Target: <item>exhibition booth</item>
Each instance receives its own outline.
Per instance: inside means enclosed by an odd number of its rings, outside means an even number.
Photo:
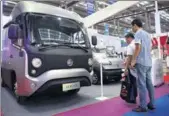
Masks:
[[[169,52],[169,45],[167,44],[168,34],[169,33],[162,33],[160,36],[160,43],[161,53],[160,53],[159,53],[158,49],[158,45],[159,45],[156,37],[158,36],[155,34],[151,34],[152,40],[152,48],[153,46],[152,54],[153,62],[152,75],[153,85],[156,86],[162,84],[164,82],[163,77],[163,60],[158,58],[160,54],[162,54],[163,58],[167,59],[165,58],[168,56]],[[125,39],[123,38],[118,37],[114,36],[104,35],[98,33],[97,30],[89,28],[87,30],[89,37],[90,43],[92,43],[92,36],[96,36],[97,38],[97,43],[96,47],[100,49],[103,49],[107,47],[107,46],[111,46],[114,47],[115,52],[119,54],[122,53],[124,57],[124,52],[126,48]],[[7,16],[3,16],[3,25],[10,21],[11,19],[11,17]],[[102,58],[103,56],[103,54],[98,54],[97,56],[98,58]],[[169,68],[169,64],[167,61],[167,65]],[[4,36],[1,41],[3,42],[4,38]],[[2,46],[0,47],[3,47],[3,45],[2,43]],[[92,47],[94,47],[93,45]],[[157,73],[159,74],[156,74]]]
[[[24,1],[15,6],[11,14],[12,17],[3,15],[2,20],[2,27],[5,25],[2,31],[3,35],[1,37],[1,68],[2,104],[0,108],[0,115],[3,111],[4,116],[32,116],[37,115],[46,116],[50,115],[55,116],[117,116],[144,116],[131,111],[137,104],[133,105],[129,104],[120,96],[123,89],[125,89],[126,95],[130,92],[126,90],[127,86],[123,86],[123,77],[125,65],[124,62],[126,59],[126,50],[127,44],[124,37],[120,36],[115,36],[100,34],[93,26],[102,21],[139,3],[139,1],[118,1],[102,9],[97,12],[83,18],[76,13],[68,11],[62,8],[36,2]],[[151,34],[152,46],[152,68],[151,77],[153,85],[155,88],[155,96],[157,108],[153,114],[159,114],[162,116],[167,116],[169,104],[168,94],[169,72],[169,32],[161,33],[161,30],[156,29],[156,34]],[[152,116],[152,112],[148,111],[146,115]],[[125,79],[127,84],[132,84]],[[157,13],[154,17],[159,18]],[[154,23],[161,23],[156,20]],[[166,111],[161,112],[162,108]],[[10,20],[13,18],[16,22]],[[49,92],[51,96],[47,96]],[[165,105],[165,108],[160,105]],[[157,28],[160,26],[156,24]],[[138,104],[138,97],[136,101]]]

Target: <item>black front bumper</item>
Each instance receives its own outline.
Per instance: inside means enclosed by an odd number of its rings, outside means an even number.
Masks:
[[[121,69],[113,69],[109,70],[111,69],[107,70],[103,69],[103,77],[109,80],[119,78],[120,80],[121,77],[122,72],[123,73]]]
[[[91,86],[91,81],[86,77],[77,77],[73,78],[69,78],[59,79],[51,80],[47,82],[36,91],[35,94],[49,92],[62,92],[62,84],[70,83],[79,82],[80,82],[80,87],[87,86]]]

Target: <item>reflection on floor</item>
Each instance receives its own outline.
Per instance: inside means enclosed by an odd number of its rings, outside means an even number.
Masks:
[[[59,114],[53,115],[56,116],[123,116],[125,113],[130,112],[129,115],[130,113],[133,114],[129,111],[131,111],[131,109],[135,107],[135,105],[131,105],[126,103],[123,101],[118,97],[115,98],[94,104],[83,107],[66,112]],[[156,99],[160,98],[162,96],[167,95],[165,94],[169,93],[169,87],[166,85],[162,86],[161,87],[156,89],[156,93],[155,95]],[[159,101],[157,101],[157,106],[159,103]],[[157,107],[161,107],[160,105]],[[133,115],[133,116],[137,116],[135,115],[137,114]],[[164,104],[163,107],[165,107]],[[162,116],[164,115],[159,115]],[[167,99],[166,97],[165,99]],[[167,108],[169,108],[168,106]],[[127,113],[126,115],[128,115]]]
[[[100,85],[93,85],[90,87],[86,87],[82,88],[78,94],[79,95],[67,96],[59,96],[52,93],[52,95],[50,96],[46,95],[42,96],[42,95],[31,98],[27,101],[25,105],[19,105],[16,101],[14,97],[8,89],[4,88],[2,88],[0,92],[1,96],[1,108],[5,116],[51,116],[54,114],[67,111],[84,106],[95,103],[100,102],[94,98],[101,96],[100,95]],[[111,83],[106,83],[104,86],[104,94],[106,97],[113,98],[117,96],[119,96],[120,88],[121,87],[120,82],[109,82]]]

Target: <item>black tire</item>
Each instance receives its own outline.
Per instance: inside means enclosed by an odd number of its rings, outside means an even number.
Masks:
[[[112,80],[104,79],[103,82],[105,84],[109,84],[111,81]]]
[[[7,86],[6,85],[4,81],[2,80],[1,84],[1,88],[2,86],[3,88]]]
[[[100,84],[100,77],[99,73],[95,72],[94,73],[92,77],[92,84],[96,85]]]
[[[75,95],[81,90],[79,89],[74,89],[76,90],[71,90],[66,93],[69,95]]]
[[[7,86],[4,81],[3,78],[3,72],[1,67],[1,87],[6,87]]]
[[[16,98],[16,101],[21,105],[23,105],[25,102],[27,98],[28,97],[22,96],[17,95],[16,90],[17,86],[16,88],[17,85],[16,84],[17,82],[15,72],[11,72],[12,78],[12,90]]]
[[[27,98],[28,97],[22,96],[16,96],[16,99],[19,104],[23,105],[25,102]]]

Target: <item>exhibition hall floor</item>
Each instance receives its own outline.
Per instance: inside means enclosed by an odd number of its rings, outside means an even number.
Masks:
[[[55,95],[51,96],[38,96],[34,97],[27,101],[26,105],[22,105],[24,106],[18,104],[15,99],[10,92],[6,88],[2,88],[1,93],[1,107],[4,114],[4,116],[51,116],[58,113],[62,112],[67,111],[81,107],[91,104],[99,102],[99,101],[94,98],[101,96],[100,95],[100,86],[98,85],[93,85],[90,87],[82,88],[78,95],[72,96],[59,96],[59,97]],[[120,83],[114,82],[110,82],[109,84],[105,84],[104,87],[104,92],[106,97],[113,98],[119,96],[120,88]]]
[[[55,116],[169,116],[169,86],[165,85],[158,88],[157,87],[155,93],[156,101],[156,105],[157,109],[153,111],[149,111],[145,113],[135,113],[130,110],[133,110],[131,109],[136,107],[136,105],[134,105],[128,104],[123,101],[122,101],[120,97],[113,98],[102,102],[97,103],[83,107],[66,112],[54,115]]]
[[[15,100],[15,99],[10,92],[6,89],[2,88],[1,93],[1,100],[2,110],[4,114],[4,116],[159,116],[159,114],[164,114],[160,116],[168,116],[169,114],[169,96],[166,94],[169,93],[169,86],[165,85],[158,88],[156,88],[156,103],[157,109],[154,111],[150,111],[146,113],[135,113],[131,112],[131,109],[135,107],[137,105],[133,105],[125,103],[124,101],[120,99],[119,95],[120,87],[120,83],[117,83],[113,82],[109,84],[105,84],[104,87],[105,96],[111,98],[102,102],[95,99],[95,98],[100,96],[100,88],[99,84],[98,86],[93,85],[92,87],[82,88],[78,95],[70,96],[55,96],[57,95],[49,96],[37,96],[30,99],[29,99],[25,105],[19,105]]]

